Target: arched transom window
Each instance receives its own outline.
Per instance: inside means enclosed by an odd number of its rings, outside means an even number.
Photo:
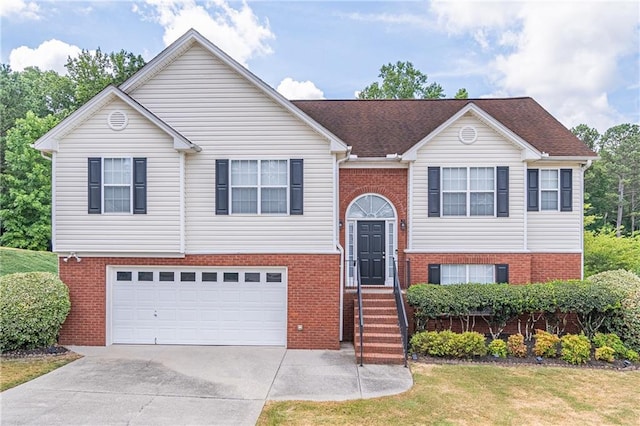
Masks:
[[[391,219],[395,217],[393,209],[390,203],[380,196],[369,194],[361,197],[356,200],[349,209],[346,217],[355,219],[359,218],[382,219]]]

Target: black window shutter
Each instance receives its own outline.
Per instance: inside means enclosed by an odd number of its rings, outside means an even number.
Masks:
[[[215,199],[216,205],[216,215],[229,215],[229,159],[218,159],[216,162],[216,170],[215,174],[216,181],[215,185],[216,189]]]
[[[428,283],[433,284],[439,284],[441,283],[440,274],[440,264],[429,264],[428,267]]]
[[[497,169],[497,217],[509,217],[509,167],[503,166],[499,166]]]
[[[440,217],[440,167],[428,167],[428,217]]]
[[[101,179],[102,175],[101,170],[101,158],[88,158],[88,214],[101,214]]]
[[[133,194],[133,214],[147,214],[147,158],[133,158],[133,164],[134,187]]]
[[[538,177],[539,169],[527,169],[527,211],[539,211],[539,205],[538,198],[539,200],[538,191]]]
[[[507,264],[496,264],[495,267],[496,283],[508,283],[509,281],[509,265]]]
[[[303,159],[290,159],[290,215],[303,215],[304,194],[303,185],[304,177],[303,168],[304,170]]]
[[[560,198],[560,211],[572,211],[572,169],[560,169],[560,187],[561,191]]]

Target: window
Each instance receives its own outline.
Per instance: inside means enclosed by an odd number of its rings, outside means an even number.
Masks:
[[[226,272],[224,273],[223,274],[223,281],[226,282],[239,282],[239,273],[234,273]]]
[[[245,280],[246,283],[251,282],[260,282],[260,273],[250,272],[244,274]]]
[[[569,212],[573,210],[573,196],[572,177],[573,173],[573,169],[527,169],[527,211],[556,211]]]
[[[215,272],[203,272],[202,275],[202,281],[205,282],[217,282],[217,273]]]
[[[174,280],[174,272],[159,272],[159,281],[169,282],[173,282]]]
[[[451,284],[474,283],[480,284],[493,283],[509,283],[509,264],[428,264],[428,283],[433,284]]]
[[[154,273],[152,272],[144,272],[140,271],[139,273],[138,271],[138,281],[153,281],[153,277]]]
[[[146,214],[146,191],[147,193],[146,158],[88,158],[88,213],[92,214],[111,213],[123,213]]]
[[[119,281],[131,281],[132,279],[132,272],[124,271],[117,271],[116,276],[116,280]]]
[[[288,160],[231,160],[231,213],[260,214],[287,214],[288,165]]]
[[[443,216],[493,216],[495,209],[494,205],[495,191],[495,169],[492,167],[460,167],[456,168],[442,168],[442,196]]]
[[[269,273],[269,271],[266,275],[266,281],[269,283],[273,282],[277,283],[281,283],[282,281],[282,274],[280,273]]]
[[[180,281],[185,282],[195,282],[196,280],[196,273],[194,272],[181,272],[180,275]]]
[[[540,170],[540,202],[541,210],[558,210],[559,186],[558,170]]]

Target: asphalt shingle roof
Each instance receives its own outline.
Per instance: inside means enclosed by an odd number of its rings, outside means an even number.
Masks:
[[[473,103],[538,150],[553,156],[597,156],[591,150],[535,101],[531,98],[482,99],[402,100],[328,100],[292,101],[296,106],[347,144],[352,146],[352,153],[361,157],[383,157],[389,154],[404,153],[469,103]]]

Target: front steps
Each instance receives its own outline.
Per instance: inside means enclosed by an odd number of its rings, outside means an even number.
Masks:
[[[394,296],[392,290],[381,288],[363,290],[363,315],[364,322],[363,345],[363,362],[371,364],[404,364],[404,355],[400,330],[398,323],[397,311]],[[357,362],[360,363],[360,339],[358,303],[356,295],[354,303],[354,344]]]

